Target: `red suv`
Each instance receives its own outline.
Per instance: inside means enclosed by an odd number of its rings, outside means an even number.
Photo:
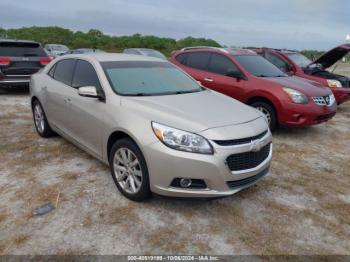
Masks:
[[[316,81],[322,85],[330,87],[334,93],[337,103],[340,104],[346,101],[350,100],[350,78],[327,71],[327,69],[333,65],[350,51],[350,44],[344,44],[329,51],[314,61],[313,62],[297,51],[287,50],[282,50],[267,48],[254,49],[256,52],[264,57],[283,71],[287,73],[311,80]]]
[[[306,126],[320,123],[329,120],[335,115],[337,106],[333,95],[330,89],[312,81],[307,80],[297,77],[287,75],[261,56],[257,55],[254,51],[243,49],[230,49],[199,47],[193,47],[175,51],[172,55],[170,61],[181,68],[190,75],[206,87],[222,93],[239,100],[256,108],[265,114],[272,130],[279,124],[285,126]]]

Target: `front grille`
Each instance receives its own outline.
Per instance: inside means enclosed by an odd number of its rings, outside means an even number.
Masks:
[[[313,102],[314,100],[315,104],[322,106],[326,105],[329,106],[333,104],[335,99],[333,95],[327,95],[329,96],[325,96],[313,97]]]
[[[266,169],[256,175],[244,179],[232,181],[227,182],[228,187],[231,189],[239,188],[253,183],[255,182],[267,174],[269,170],[269,168]]]
[[[231,171],[236,171],[249,169],[254,168],[261,164],[264,160],[266,160],[269,155],[270,151],[270,143],[261,148],[261,150],[257,152],[253,152],[253,151],[230,155],[226,160],[226,162],[228,166]]]
[[[249,143],[254,140],[260,139],[265,136],[268,132],[268,130],[267,130],[262,133],[256,136],[252,137],[245,138],[232,140],[214,140],[215,143],[221,146],[230,146],[244,144]]]

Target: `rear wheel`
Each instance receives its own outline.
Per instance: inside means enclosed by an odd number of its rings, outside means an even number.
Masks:
[[[119,191],[125,196],[130,199],[134,201],[141,201],[145,200],[151,196],[148,171],[146,163],[142,153],[136,144],[132,140],[127,138],[123,138],[115,142],[111,149],[109,162],[113,179]]]
[[[50,137],[54,135],[54,133],[51,129],[48,123],[46,116],[42,107],[42,106],[38,100],[35,100],[33,103],[32,110],[33,114],[34,124],[38,134],[42,137],[46,138]]]
[[[258,101],[251,104],[251,106],[257,109],[263,113],[266,117],[268,121],[269,126],[271,131],[275,130],[277,126],[277,120],[275,111],[273,107],[267,103],[262,101]]]

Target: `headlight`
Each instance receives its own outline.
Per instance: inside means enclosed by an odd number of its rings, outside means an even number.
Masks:
[[[283,89],[290,97],[294,103],[301,104],[306,104],[308,103],[308,99],[305,95],[298,91],[294,89],[286,87],[283,87]]]
[[[341,82],[337,80],[331,79],[327,79],[328,86],[331,88],[341,88],[342,86]]]
[[[173,128],[153,122],[152,123],[152,127],[155,134],[161,142],[162,142],[167,146],[174,149],[182,151],[197,153],[206,154],[213,154],[213,149],[208,140],[201,136],[191,133]]]

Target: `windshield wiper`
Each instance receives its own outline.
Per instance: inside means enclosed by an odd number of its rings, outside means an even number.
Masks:
[[[174,92],[174,94],[180,94],[193,93],[203,91],[200,89],[198,90],[186,90]]]
[[[257,75],[257,77],[269,77],[269,76],[261,74],[262,75]]]

